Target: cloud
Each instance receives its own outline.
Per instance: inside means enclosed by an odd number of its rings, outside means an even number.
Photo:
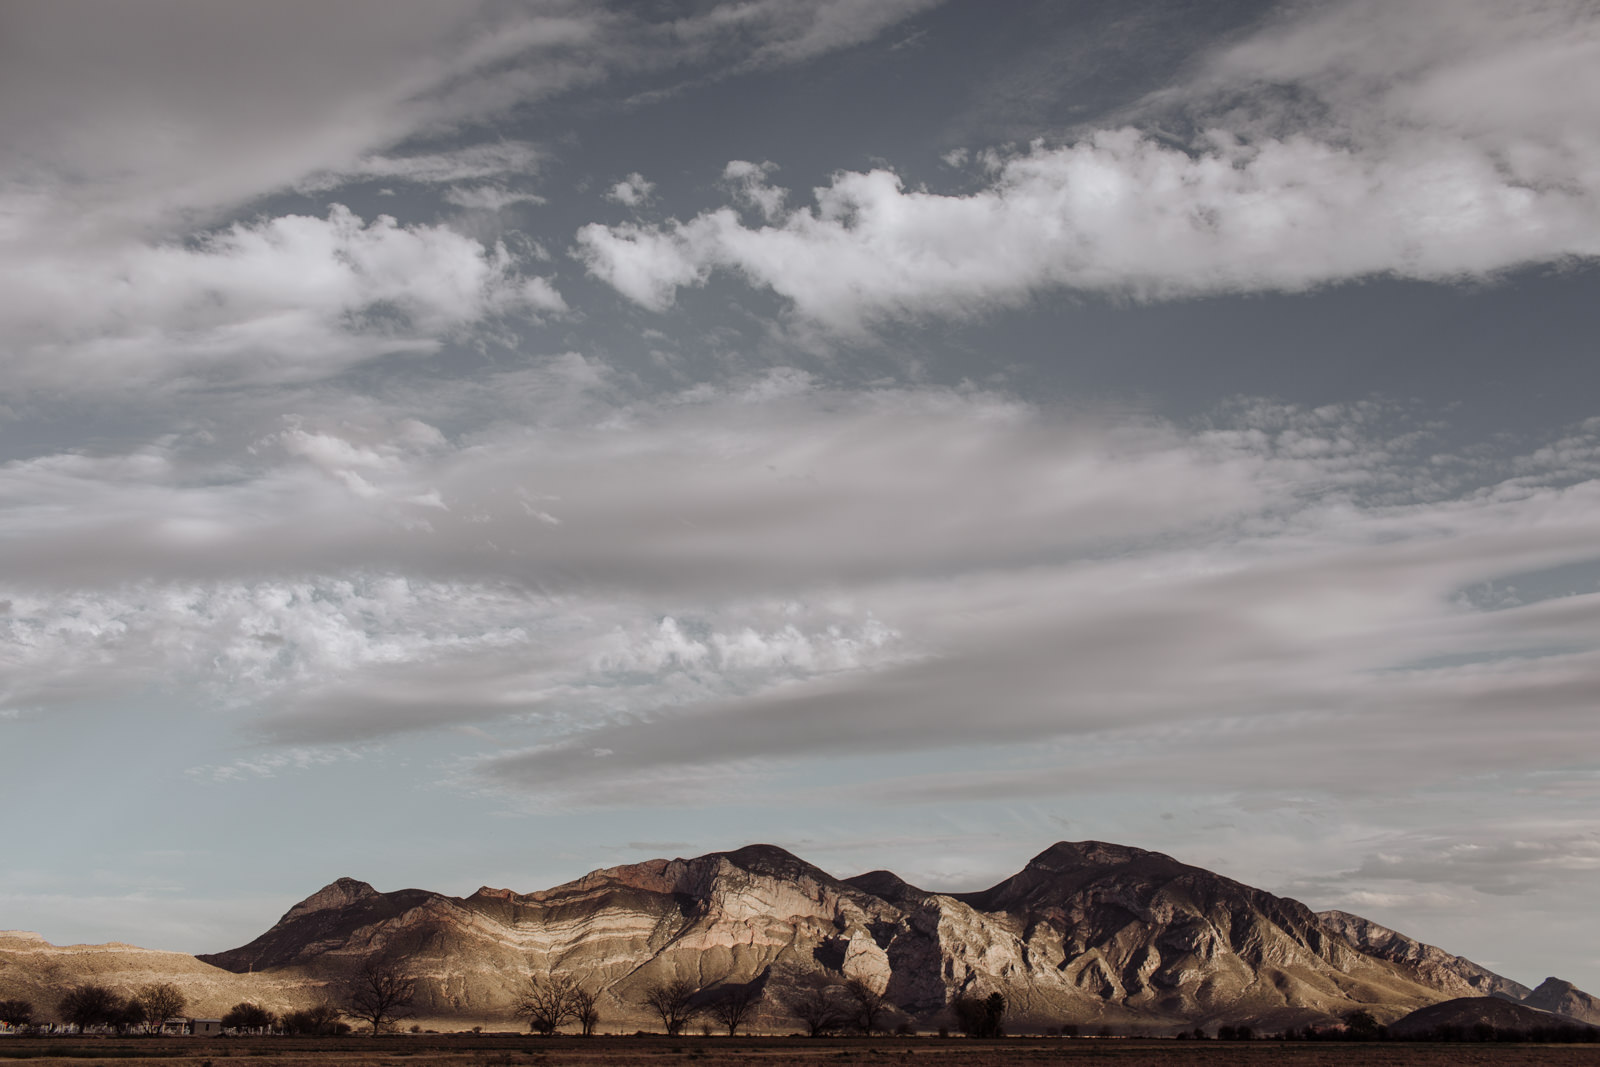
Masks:
[[[635,171],[622,181],[615,183],[607,194],[607,198],[630,208],[643,206],[651,201],[656,186]]]
[[[719,270],[777,293],[804,319],[850,334],[892,320],[971,315],[1021,305],[1045,291],[1071,288],[1151,300],[1239,292],[1295,292],[1351,279],[1382,275],[1442,282],[1487,278],[1527,264],[1556,264],[1600,254],[1600,144],[1576,103],[1600,66],[1600,23],[1589,8],[1566,4],[1557,16],[1543,9],[1473,4],[1465,21],[1453,6],[1355,4],[1312,14],[1218,55],[1192,85],[1147,100],[1147,115],[1181,110],[1195,132],[1183,142],[1132,125],[1089,131],[1069,143],[980,153],[978,191],[954,195],[913,187],[891,169],[837,173],[803,206],[780,210],[785,195],[740,161],[729,165],[737,204],[757,211],[752,221],[730,206],[657,223],[589,224],[578,230],[575,252],[591,273],[647,309],[664,310],[682,288],[704,285]],[[1271,80],[1304,90],[1319,106],[1287,105]]]
[[[322,172],[302,182],[301,189],[308,191],[327,191],[352,181],[395,180],[427,185],[450,184],[509,176],[529,176],[538,170],[543,155],[535,145],[517,141],[499,141],[470,145],[453,151],[399,156],[372,154],[337,172]]]
[[[71,257],[48,256],[0,267],[7,293],[0,301],[0,318],[12,340],[8,369],[14,387],[126,388],[133,384],[170,384],[173,380],[276,381],[326,377],[357,361],[393,352],[427,353],[448,336],[488,317],[515,312],[536,317],[565,310],[549,280],[524,276],[503,244],[484,245],[443,225],[402,225],[387,215],[367,221],[336,204],[324,218],[288,215],[229,226],[185,243],[127,246],[88,265]]]
[[[1545,769],[1585,737],[1600,658],[1591,636],[1600,593],[1556,596],[1491,610],[1465,593],[1485,581],[1593,558],[1600,517],[1593,425],[1553,433],[1554,444],[1495,462],[1438,454],[1419,413],[1372,403],[1311,409],[1242,401],[1192,425],[1045,410],[991,393],[931,388],[828,389],[793,371],[644,400],[601,364],[568,355],[540,369],[305,414],[271,428],[232,427],[245,449],[210,434],[167,438],[126,454],[54,454],[0,466],[5,556],[6,706],[32,715],[129,686],[200,685],[224,695],[260,737],[289,746],[339,745],[469,723],[509,723],[508,746],[467,762],[460,778],[562,802],[622,797],[625,780],[665,783],[687,804],[701,775],[736,781],[809,759],[947,752],[1031,752],[1031,758],[915,781],[878,773],[874,799],[1041,797],[1135,780],[1357,792],[1377,781],[1447,781],[1493,768]],[[440,431],[463,410],[475,414],[470,434]]]
[[[73,391],[154,385],[307,379],[389,351],[427,352],[486,313],[559,314],[566,308],[549,279],[522,281],[503,248],[470,243],[444,226],[359,221],[340,208],[324,220],[289,214],[238,222],[233,214],[274,194],[325,192],[359,181],[428,187],[456,206],[492,211],[538,199],[523,186],[544,159],[540,147],[516,138],[475,141],[485,122],[626,70],[630,75],[792,61],[858,42],[918,7],[900,3],[876,12],[831,0],[781,5],[714,5],[685,18],[658,21],[631,10],[550,0],[533,4],[353,2],[332,13],[299,1],[246,10],[187,0],[106,9],[70,1],[12,5],[0,48],[0,116],[10,147],[0,171],[0,323],[9,340],[1,357],[11,386]]]

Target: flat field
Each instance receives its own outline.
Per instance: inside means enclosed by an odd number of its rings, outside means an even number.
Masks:
[[[1001,1041],[923,1038],[864,1039],[597,1037],[592,1039],[460,1034],[330,1038],[0,1038],[0,1061],[21,1060],[34,1067],[137,1063],[141,1067],[256,1067],[512,1067],[670,1067],[677,1064],[712,1067],[752,1064],[760,1067],[911,1064],[915,1067],[997,1067],[1082,1064],[1086,1067],[1374,1067],[1523,1067],[1529,1065],[1600,1067],[1600,1045],[1277,1043],[1186,1042],[1109,1039],[1016,1039]]]

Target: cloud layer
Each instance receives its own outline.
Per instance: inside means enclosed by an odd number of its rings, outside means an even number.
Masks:
[[[900,388],[842,393],[791,372],[649,400],[605,400],[610,373],[572,357],[559,373],[498,383],[523,416],[452,441],[417,414],[374,411],[336,427],[301,418],[254,438],[252,470],[216,462],[205,439],[161,441],[127,456],[49,456],[0,469],[8,555],[30,579],[7,590],[8,708],[27,714],[90,697],[74,665],[93,660],[99,691],[184,678],[223,691],[264,737],[296,744],[345,743],[471,723],[520,722],[547,741],[484,761],[472,774],[507,787],[614,801],[635,776],[684,780],[755,761],[1085,740],[1136,747],[1060,777],[1061,752],[1037,769],[931,778],[940,795],[1026,796],[1105,786],[1128,774],[1201,786],[1230,764],[1257,788],[1362,789],[1362,782],[1553,768],[1587,735],[1587,696],[1600,681],[1594,582],[1563,595],[1473,592],[1499,580],[1591,559],[1600,521],[1596,426],[1583,426],[1517,458],[1491,462],[1435,452],[1404,408],[1238,405],[1197,426],[1048,411],[982,392]],[[916,800],[916,777],[878,787],[877,799]],[[1322,752],[1308,768],[1264,753]],[[440,394],[438,416],[460,401]]]

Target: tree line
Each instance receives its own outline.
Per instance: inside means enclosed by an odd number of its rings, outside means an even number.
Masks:
[[[374,1034],[390,1030],[412,1015],[417,982],[392,966],[373,961],[348,980],[336,997],[320,1004],[279,1015],[253,1002],[240,1002],[220,1019],[223,1030],[325,1035],[351,1032],[353,1023]],[[812,1037],[848,1031],[873,1034],[895,1027],[909,1034],[911,1020],[876,987],[861,978],[813,974],[788,984],[773,998],[778,1008]],[[767,1000],[767,972],[748,982],[721,981],[704,986],[685,978],[663,979],[642,989],[639,1006],[659,1019],[667,1034],[675,1036],[697,1021],[733,1036],[748,1027]],[[84,983],[67,990],[56,1004],[56,1018],[83,1031],[102,1028],[123,1032],[159,1032],[168,1020],[183,1016],[189,1001],[173,983],[150,984],[126,997],[99,983]],[[529,977],[514,1009],[534,1033],[553,1034],[567,1026],[576,1026],[585,1037],[594,1033],[601,1020],[597,993],[569,976],[549,974]],[[953,1017],[961,1029],[973,1037],[1003,1037],[1004,998],[996,992],[985,998],[959,997],[950,1004]],[[33,1004],[19,1000],[0,1001],[0,1022],[25,1029],[38,1021]]]

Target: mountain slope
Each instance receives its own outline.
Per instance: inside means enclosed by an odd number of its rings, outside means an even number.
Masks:
[[[188,954],[145,949],[121,943],[56,946],[34,932],[0,931],[0,999],[21,999],[34,1005],[36,1018],[59,1022],[55,1007],[66,990],[85,981],[103,984],[125,998],[144,985],[172,981],[186,994],[189,1014],[216,1018],[236,1003],[249,1000],[275,1011],[305,1006],[318,998],[318,991],[294,976],[236,973],[203,963]]]
[[[1469,960],[1416,940],[1377,923],[1343,911],[1333,910],[1316,913],[1323,925],[1363,953],[1395,964],[1418,981],[1457,997],[1476,997],[1496,995],[1520,1001],[1531,992],[1527,987],[1497,974]]]

